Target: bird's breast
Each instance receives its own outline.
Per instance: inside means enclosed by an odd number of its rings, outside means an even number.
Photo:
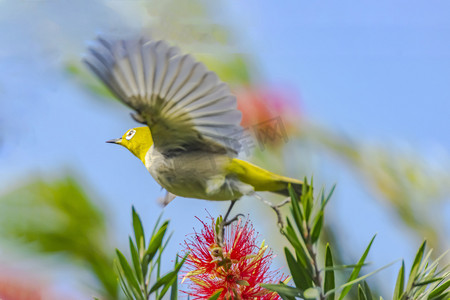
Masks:
[[[166,156],[152,148],[146,156],[145,164],[152,177],[164,188],[168,191],[178,196],[211,200],[229,200],[235,198],[237,194],[232,188],[226,177],[226,166],[230,159],[228,156],[199,151],[193,152],[183,152],[177,155]],[[218,185],[216,189],[212,190],[209,187],[212,181],[219,182],[222,177],[222,184]]]

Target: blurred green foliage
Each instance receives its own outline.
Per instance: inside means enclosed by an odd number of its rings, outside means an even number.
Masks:
[[[98,279],[99,293],[106,299],[117,299],[118,293],[118,285],[116,277],[112,271],[113,265],[113,252],[109,246],[109,233],[106,227],[104,215],[101,209],[95,206],[77,181],[72,176],[66,176],[50,182],[38,179],[16,189],[0,198],[0,235],[22,246],[27,246],[28,250],[45,255],[62,254],[67,257],[68,262],[73,263],[90,272]]]
[[[441,165],[437,166],[429,163],[418,153],[390,149],[386,146],[366,146],[361,142],[349,137],[345,137],[325,128],[318,126],[311,126],[304,132],[305,138],[323,148],[349,164],[354,172],[363,175],[364,182],[373,193],[376,199],[386,202],[394,209],[400,220],[416,234],[419,239],[425,237],[432,248],[436,250],[435,254],[443,253],[448,245],[442,237],[448,234],[441,225],[445,217],[438,208],[436,204],[447,199],[450,192],[450,172]],[[449,162],[442,162],[444,165]]]

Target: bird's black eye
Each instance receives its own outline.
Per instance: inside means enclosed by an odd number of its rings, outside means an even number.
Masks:
[[[130,130],[127,134],[126,139],[129,140],[133,137],[136,132],[135,130]]]

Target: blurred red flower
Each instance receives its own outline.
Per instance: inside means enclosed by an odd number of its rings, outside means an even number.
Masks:
[[[194,299],[207,299],[213,295],[220,292],[219,299],[281,299],[277,293],[271,292],[261,287],[260,283],[277,283],[286,279],[288,277],[269,270],[273,255],[263,243],[259,248],[256,244],[256,238],[254,229],[248,220],[243,226],[241,220],[226,228],[225,233],[223,247],[219,246],[216,242],[214,230],[216,226],[214,219],[209,226],[201,220],[203,227],[200,233],[195,233],[193,237],[185,242],[186,250],[190,253],[186,261],[187,272],[184,277],[183,282],[186,278],[190,279],[190,291],[186,293]]]
[[[290,136],[298,132],[301,127],[302,115],[299,106],[300,101],[298,95],[292,90],[285,88],[261,87],[244,87],[235,91],[238,103],[238,108],[242,113],[242,119],[241,124],[246,133],[242,138],[243,149],[247,155],[250,155],[253,147],[253,142],[255,139],[262,150],[267,146],[275,149],[285,144],[288,140]],[[249,134],[253,136],[254,140],[248,140]]]
[[[7,272],[2,271],[2,274],[0,274],[0,300],[41,300],[58,299],[50,295],[49,291],[42,282],[36,281],[36,279],[31,278],[24,274],[19,274],[11,270]]]
[[[242,112],[243,116],[241,124],[244,127],[252,127],[279,117],[282,119],[286,128],[298,125],[298,122],[301,118],[300,102],[299,97],[296,92],[289,88],[263,87],[244,87],[235,91],[238,103],[238,109]]]

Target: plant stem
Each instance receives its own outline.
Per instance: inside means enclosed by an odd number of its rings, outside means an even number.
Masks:
[[[324,300],[326,299],[322,289],[322,282],[320,274],[320,271],[318,267],[317,258],[316,252],[314,250],[314,246],[311,240],[311,228],[307,223],[306,226],[306,234],[307,236],[305,238],[307,249],[311,258],[314,271],[313,281],[316,286],[320,288],[320,300]]]

